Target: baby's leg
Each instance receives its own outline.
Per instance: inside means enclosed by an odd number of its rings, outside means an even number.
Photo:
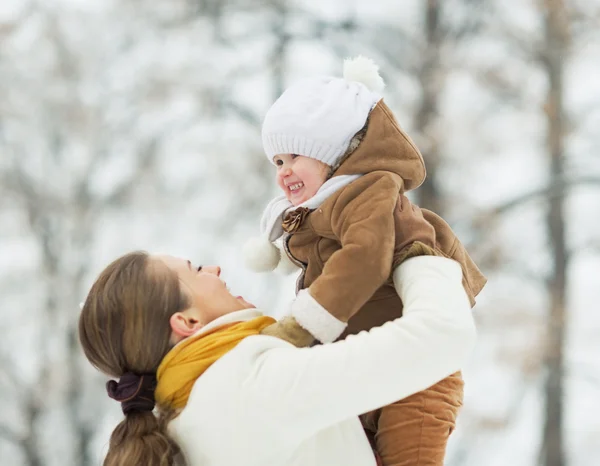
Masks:
[[[456,418],[462,404],[463,396],[463,381],[460,373],[455,373],[430,388],[362,417],[365,429],[372,428],[375,421],[377,430],[375,434],[376,447],[384,466],[443,466],[448,438],[455,426]],[[366,420],[372,425],[365,424]]]

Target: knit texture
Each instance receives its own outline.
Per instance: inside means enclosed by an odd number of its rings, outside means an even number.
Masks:
[[[349,81],[343,78],[325,77],[311,77],[297,82],[285,91],[266,113],[262,129],[262,139],[266,156],[272,161],[275,155],[289,153],[301,155],[316,159],[330,166],[335,165],[345,152],[352,138],[364,125],[370,112],[381,97],[378,93],[370,90],[362,83]]]

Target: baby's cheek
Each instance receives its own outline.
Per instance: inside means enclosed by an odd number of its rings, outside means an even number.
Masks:
[[[307,199],[312,197],[317,194],[319,187],[320,189],[320,185],[316,184],[314,184],[309,188],[311,189],[307,190],[306,195]]]

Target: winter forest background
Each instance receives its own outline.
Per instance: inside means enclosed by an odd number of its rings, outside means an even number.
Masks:
[[[257,275],[245,270],[239,253],[246,238],[257,233],[261,210],[276,190],[273,171],[260,149],[260,124],[267,107],[295,78],[316,74],[341,75],[342,58],[363,53],[376,61],[387,84],[385,99],[424,154],[429,180],[411,198],[441,214],[453,226],[490,280],[475,309],[480,335],[478,346],[466,371],[466,402],[448,454],[447,466],[598,466],[600,457],[600,130],[600,0],[294,0],[1,0],[0,5],[0,435],[0,464],[8,466],[99,465],[113,426],[121,419],[120,407],[104,394],[105,376],[94,372],[79,351],[76,330],[79,305],[96,274],[116,256],[134,249],[173,253],[205,264],[219,263],[232,290],[275,314],[282,314],[293,296],[294,276]]]

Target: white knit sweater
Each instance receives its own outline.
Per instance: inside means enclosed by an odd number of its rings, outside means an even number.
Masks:
[[[336,343],[301,349],[269,336],[250,336],[218,361],[196,381],[186,408],[169,426],[171,434],[179,444],[190,466],[375,466],[374,457],[357,415],[391,403],[429,387],[462,367],[475,342],[475,328],[468,299],[461,283],[462,274],[459,264],[444,258],[427,256],[410,259],[395,270],[395,280],[404,305],[404,317]],[[228,322],[256,318],[257,310],[246,310],[230,314],[210,324],[210,328]]]

